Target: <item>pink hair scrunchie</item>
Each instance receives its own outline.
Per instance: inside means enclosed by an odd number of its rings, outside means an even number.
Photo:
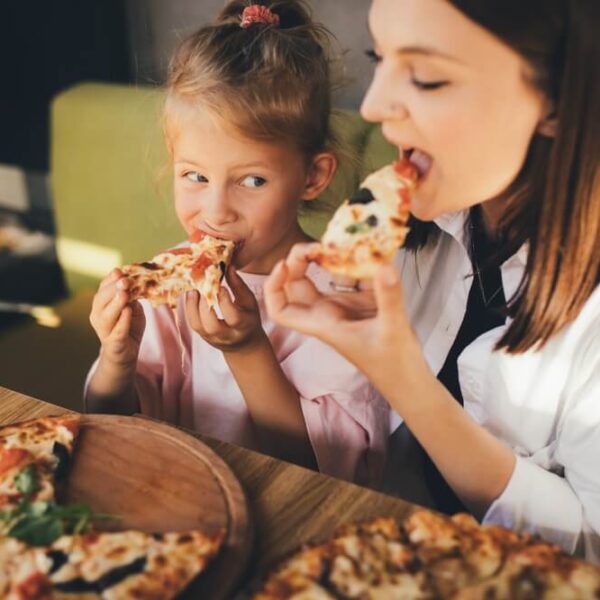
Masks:
[[[252,25],[258,23],[267,24],[276,26],[279,25],[280,19],[278,15],[274,13],[266,6],[256,4],[245,8],[242,14],[242,20],[240,26],[241,28],[246,29]]]

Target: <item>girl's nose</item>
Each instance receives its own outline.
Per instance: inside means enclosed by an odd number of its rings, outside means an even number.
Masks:
[[[408,110],[404,103],[402,98],[398,91],[398,86],[394,85],[394,81],[391,73],[387,71],[383,63],[376,70],[370,86],[365,96],[360,109],[361,115],[366,121],[375,122],[383,122],[391,120],[400,120],[408,117]]]
[[[236,217],[236,213],[233,207],[226,191],[222,190],[215,190],[204,199],[202,208],[203,218],[210,224],[215,227],[235,221]]]

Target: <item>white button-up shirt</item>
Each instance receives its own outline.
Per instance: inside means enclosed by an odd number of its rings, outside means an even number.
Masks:
[[[600,291],[599,287],[589,299],[576,319],[550,340],[543,349],[514,355],[493,350],[508,324],[485,333],[465,348],[458,360],[459,381],[466,411],[471,417],[512,448],[517,458],[516,467],[504,491],[489,508],[484,520],[520,530],[536,532],[570,552],[600,563]],[[468,212],[459,212],[435,220],[441,231],[438,241],[417,253],[400,251],[397,265],[402,275],[407,308],[427,360],[434,374],[439,372],[456,337],[465,313],[473,270],[467,249],[465,223]],[[502,280],[506,299],[512,298],[522,280],[527,256],[525,247],[501,265]],[[392,413],[392,430],[401,423],[401,416]]]

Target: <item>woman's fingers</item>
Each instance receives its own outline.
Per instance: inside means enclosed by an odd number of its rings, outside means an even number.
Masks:
[[[402,323],[406,320],[402,286],[400,280],[398,273],[394,266],[390,265],[386,265],[380,269],[375,278],[374,283],[375,300],[377,304],[378,318],[385,330],[394,331],[399,330]]]
[[[288,300],[285,290],[285,284],[288,277],[288,268],[285,260],[280,260],[275,266],[264,284],[265,302],[268,314],[273,318],[281,313],[288,304]]]

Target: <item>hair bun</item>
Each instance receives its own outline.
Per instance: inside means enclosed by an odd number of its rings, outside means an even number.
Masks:
[[[254,12],[258,13],[261,6],[267,9],[278,21],[277,25],[281,29],[289,29],[308,26],[312,24],[311,10],[308,4],[305,0],[232,0],[227,3],[218,16],[215,23],[219,25],[230,24],[235,24],[240,25],[244,23],[244,14],[249,8],[253,8]],[[275,25],[274,21],[254,20],[243,29],[248,27],[253,23],[267,23]]]

